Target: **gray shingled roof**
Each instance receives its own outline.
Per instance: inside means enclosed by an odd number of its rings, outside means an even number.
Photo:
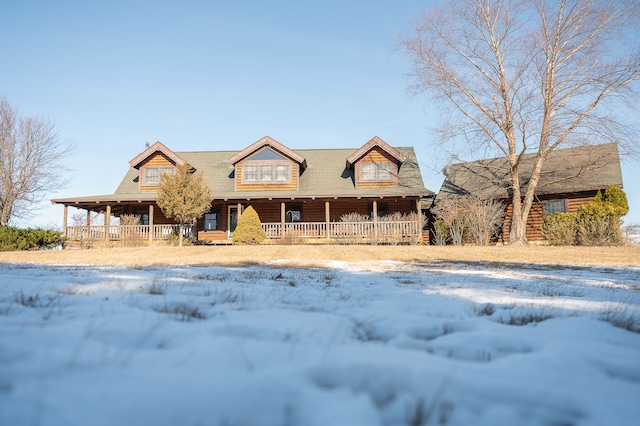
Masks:
[[[564,149],[552,152],[545,161],[536,191],[537,195],[566,193],[597,190],[601,190],[612,184],[622,187],[622,178],[617,143],[605,144]],[[445,180],[437,196],[438,200],[472,194],[485,198],[509,198],[510,186],[508,158],[503,157],[455,164],[445,168]],[[520,167],[520,178],[523,189],[527,187],[528,181],[536,154],[525,154]]]
[[[299,179],[299,191],[235,191],[234,167],[229,160],[240,151],[175,152],[198,171],[202,173],[212,189],[215,199],[230,199],[296,197],[347,197],[408,196],[431,197],[435,193],[425,188],[413,147],[400,147],[396,149],[407,158],[399,169],[398,188],[356,189],[353,178],[353,170],[346,169],[346,158],[358,149],[307,149],[294,151],[306,159],[307,165]],[[139,170],[131,167],[113,195],[82,197],[52,201],[61,203],[105,201],[154,200],[154,194],[140,193],[138,184]]]

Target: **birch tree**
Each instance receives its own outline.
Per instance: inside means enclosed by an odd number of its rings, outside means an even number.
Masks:
[[[59,142],[53,123],[47,119],[22,115],[3,97],[0,101],[0,226],[6,226],[12,218],[20,217],[24,218],[31,215],[29,208],[32,204],[40,201],[47,192],[61,187],[64,183],[62,161],[71,152],[72,146]]]
[[[490,151],[509,159],[509,179],[507,183],[513,209],[509,240],[510,244],[526,244],[526,223],[535,195],[543,164],[549,154],[559,148],[616,141],[625,149],[638,143],[631,125],[624,120],[630,116],[627,109],[635,99],[635,82],[640,79],[639,20],[640,1],[634,0],[457,0],[429,9],[400,43],[412,62],[413,91],[433,96],[439,107],[450,107],[441,129],[442,142],[461,154],[458,143],[462,140],[466,150]],[[525,153],[535,153],[534,166],[522,178],[521,161]]]

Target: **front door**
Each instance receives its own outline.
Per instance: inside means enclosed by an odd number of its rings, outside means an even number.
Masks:
[[[233,234],[237,225],[239,215],[238,212],[238,207],[236,206],[229,206],[228,209],[228,237],[231,238]]]

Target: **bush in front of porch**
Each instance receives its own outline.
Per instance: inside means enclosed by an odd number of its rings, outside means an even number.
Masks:
[[[259,245],[265,240],[266,234],[263,228],[258,214],[252,206],[248,206],[241,215],[232,236],[234,245]]]

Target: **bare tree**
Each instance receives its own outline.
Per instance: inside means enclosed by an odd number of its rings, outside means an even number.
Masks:
[[[30,213],[28,207],[33,203],[40,201],[46,192],[54,189],[58,189],[63,185],[61,161],[71,152],[71,146],[59,142],[52,122],[47,119],[22,115],[4,98],[0,98],[0,226],[6,226],[13,217],[28,217]]]
[[[413,61],[414,89],[416,93],[427,92],[451,107],[448,123],[442,127],[443,141],[454,143],[462,139],[472,150],[484,148],[506,156],[509,167],[509,187],[513,209],[509,240],[510,244],[526,244],[526,223],[535,194],[542,167],[548,155],[558,148],[614,141],[629,149],[638,143],[630,126],[623,122],[623,107],[630,106],[635,94],[632,83],[640,79],[639,30],[640,1],[635,0],[461,0],[447,3],[428,11],[408,36],[401,40],[401,45]],[[535,160],[530,172],[521,180],[521,161],[524,153],[535,153]]]

